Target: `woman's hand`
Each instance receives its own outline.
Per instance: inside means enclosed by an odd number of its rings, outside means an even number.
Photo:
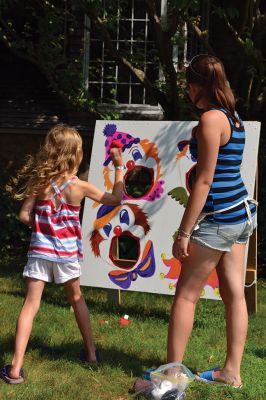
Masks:
[[[178,235],[175,239],[173,244],[172,251],[173,256],[181,261],[185,260],[183,259],[189,256],[188,250],[189,238],[186,238],[188,237]]]
[[[115,167],[119,166],[123,166],[122,152],[121,148],[116,147],[112,147],[110,150],[110,154],[112,159],[112,161]]]

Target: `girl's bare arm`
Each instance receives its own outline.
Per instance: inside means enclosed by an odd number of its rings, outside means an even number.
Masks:
[[[116,205],[120,204],[122,198],[123,190],[123,164],[122,155],[121,149],[117,148],[110,148],[110,152],[115,170],[114,187],[113,185],[112,193],[105,192],[98,188],[90,182],[82,182],[85,197],[88,197],[93,200],[106,205]],[[117,170],[116,167],[122,168]]]
[[[23,204],[20,210],[19,216],[19,220],[26,225],[31,226],[33,225],[34,221],[34,211],[36,200],[36,196],[30,196],[24,200]]]

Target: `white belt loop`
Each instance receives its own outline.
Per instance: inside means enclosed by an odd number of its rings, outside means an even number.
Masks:
[[[251,225],[252,223],[252,219],[250,210],[249,206],[248,201],[246,198],[244,201],[245,208],[248,216],[248,222],[247,220],[248,225]]]
[[[208,213],[201,213],[198,218],[193,228],[191,233],[195,230],[199,229],[199,225],[201,221],[205,218],[206,215],[208,215]]]
[[[244,199],[245,208],[248,216],[248,224],[251,225],[252,225],[252,215],[250,211],[249,204],[250,203],[255,204],[257,207],[258,203],[257,201],[253,199],[248,197],[249,198]]]

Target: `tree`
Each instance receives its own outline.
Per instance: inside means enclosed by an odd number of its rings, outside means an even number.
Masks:
[[[82,70],[83,55],[80,49],[82,45],[78,44],[78,51],[73,53],[70,48],[71,42],[79,28],[80,19],[73,11],[69,1],[4,0],[0,0],[0,41],[15,55],[34,64],[46,78],[51,88],[59,94],[66,104],[70,105],[75,108],[85,108],[95,112],[93,99],[89,98],[83,85]]]
[[[37,65],[47,78],[53,88],[68,102],[76,106],[83,106],[95,109],[94,99],[89,97],[84,87],[82,76],[82,51],[74,56],[68,53],[69,44],[81,21],[80,16],[86,14],[90,17],[92,30],[103,40],[113,60],[124,67],[144,86],[146,90],[161,106],[167,119],[180,119],[183,111],[183,74],[175,69],[172,58],[173,46],[177,42],[181,45],[186,38],[184,32],[185,23],[199,41],[202,51],[217,55],[224,63],[244,117],[255,117],[265,105],[265,59],[266,19],[265,10],[259,1],[245,0],[220,1],[198,0],[172,0],[167,2],[167,15],[160,16],[159,2],[155,0],[145,0],[145,6],[151,23],[155,46],[153,52],[154,62],[160,64],[164,79],[160,81],[151,81],[140,66],[138,54],[131,54],[126,51],[119,51],[114,47],[112,39],[116,33],[117,0],[106,1],[106,10],[102,9],[102,0],[51,1],[35,1],[2,0],[0,12],[0,39],[11,51]],[[203,6],[208,9],[209,23],[203,21],[201,13]],[[122,8],[130,2],[121,0],[118,7]]]

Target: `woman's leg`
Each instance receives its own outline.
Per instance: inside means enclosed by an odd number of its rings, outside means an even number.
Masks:
[[[65,283],[64,286],[66,292],[70,303],[73,308],[75,315],[76,320],[82,336],[84,342],[85,350],[86,357],[88,362],[97,362],[95,351],[95,346],[93,340],[92,330],[89,316],[89,312],[85,301],[82,295],[80,288],[80,278],[75,278]]]
[[[33,320],[37,313],[39,308],[42,295],[45,284],[45,282],[36,279],[30,278],[26,278],[27,288],[25,299],[17,323],[14,354],[11,367],[9,371],[9,376],[12,378],[18,378],[20,375],[20,370],[23,364],[24,356],[32,328]]]
[[[225,305],[226,319],[227,347],[227,354],[224,366],[222,370],[213,373],[214,379],[221,379],[231,383],[237,386],[241,384],[240,367],[244,349],[247,331],[248,319],[246,303],[244,293],[244,276],[245,254],[245,245],[238,244],[234,244],[231,251],[224,253],[217,267],[217,271],[219,279],[220,294]]]
[[[177,285],[174,300],[172,307],[169,326],[168,335],[167,358],[168,362],[182,362],[185,350],[193,325],[195,308],[196,304],[209,275],[218,263],[223,252],[202,246],[195,243],[191,242],[189,248],[189,257],[183,261],[180,276]]]

